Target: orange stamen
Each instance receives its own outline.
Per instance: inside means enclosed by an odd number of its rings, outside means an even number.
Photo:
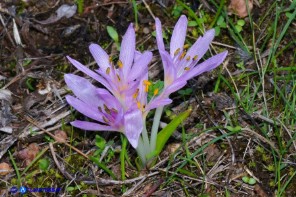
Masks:
[[[103,115],[103,119],[107,124],[109,122],[107,118],[104,116]]]
[[[116,74],[116,75],[118,79],[118,81],[122,81],[121,80],[118,74]]]
[[[179,59],[181,60],[185,57],[186,53],[185,49],[180,56]]]
[[[110,68],[109,66],[106,70],[106,74],[108,74],[109,76],[110,72]]]
[[[189,48],[189,44],[185,44],[183,47],[183,49],[188,49]]]
[[[118,60],[117,64],[119,68],[122,68],[123,66],[123,62],[122,64],[121,60]]]
[[[111,113],[109,108],[104,104],[104,109],[107,114],[110,114]]]
[[[139,89],[137,89],[135,93],[133,95],[133,99],[136,99],[138,97]]]
[[[174,56],[175,56],[180,52],[180,48],[179,48],[174,52]]]
[[[195,62],[198,58],[198,55],[195,55],[193,59]]]

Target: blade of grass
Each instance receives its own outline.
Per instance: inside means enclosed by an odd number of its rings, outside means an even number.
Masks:
[[[217,11],[214,19],[210,25],[209,28],[213,28],[213,27],[216,23],[221,13],[221,12],[223,9],[225,2],[225,0],[221,0],[220,3],[219,7]]]
[[[8,151],[10,159],[15,170],[17,177],[17,181],[18,189],[21,185],[21,178],[19,170],[12,155],[10,151]]]
[[[88,158],[92,161],[102,169],[108,174],[115,180],[116,180],[116,176],[114,174],[106,165],[99,161],[99,158],[93,157],[91,156]]]

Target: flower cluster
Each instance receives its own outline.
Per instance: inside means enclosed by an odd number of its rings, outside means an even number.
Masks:
[[[116,131],[124,133],[131,145],[135,148],[146,144],[149,148],[150,144],[147,136],[140,137],[142,132],[146,132],[145,123],[146,116],[149,111],[156,108],[160,108],[172,102],[169,95],[185,86],[188,80],[196,76],[215,68],[223,62],[227,54],[227,51],[223,52],[208,59],[200,63],[201,59],[207,51],[214,37],[214,30],[209,30],[201,37],[188,49],[188,46],[184,44],[186,36],[187,24],[187,17],[181,16],[174,28],[170,43],[170,48],[169,52],[166,51],[162,36],[162,29],[160,20],[156,18],[156,38],[164,69],[164,88],[161,93],[155,88],[153,97],[148,103],[147,96],[149,88],[152,84],[148,79],[148,66],[152,58],[152,54],[149,50],[142,53],[136,50],[135,32],[132,24],[130,24],[122,40],[120,54],[117,62],[113,62],[112,58],[97,44],[91,44],[89,49],[99,67],[95,71],[91,70],[74,59],[67,57],[76,68],[103,85],[106,89],[96,87],[85,78],[72,74],[65,74],[65,81],[76,97],[67,94],[66,98],[67,102],[78,111],[94,121],[93,122],[76,120],[70,123],[74,126],[85,130],[102,131]],[[151,136],[151,140],[155,141]]]

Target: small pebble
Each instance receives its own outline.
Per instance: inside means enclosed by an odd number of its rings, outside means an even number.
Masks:
[[[143,30],[144,35],[145,34],[149,34],[150,32],[149,28],[148,27],[144,27]]]
[[[0,163],[0,174],[1,176],[5,176],[5,175],[9,174],[12,169],[10,167],[7,163],[3,162],[4,163]]]

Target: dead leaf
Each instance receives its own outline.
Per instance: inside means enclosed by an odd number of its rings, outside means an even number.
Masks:
[[[5,132],[10,133],[12,132],[12,129],[9,129],[9,127],[6,128],[12,121],[16,117],[11,113],[11,109],[10,105],[12,102],[12,98],[11,94],[12,94],[9,90],[3,89],[1,89],[0,92],[0,130]]]
[[[237,15],[241,18],[243,18],[247,16],[248,16],[248,8],[250,12],[252,11],[253,7],[253,0],[248,0],[248,6],[247,8],[246,1],[244,0],[231,0],[229,7],[228,7],[230,11],[231,12]]]
[[[1,89],[0,92],[0,100],[5,100],[11,102],[11,92],[10,91],[5,89]]]
[[[260,186],[261,185],[256,184],[254,188],[254,190],[257,194],[259,197],[268,197],[268,196],[265,192]]]
[[[75,4],[71,6],[66,4],[61,5],[56,11],[56,14],[52,15],[47,19],[42,21],[34,20],[37,22],[44,25],[54,23],[58,21],[64,17],[69,18],[73,16],[76,13],[77,9],[77,5]]]
[[[55,133],[55,139],[56,141],[61,143],[66,142],[67,138],[67,135],[65,131],[61,130],[57,130]]]
[[[204,149],[204,153],[206,153],[206,160],[209,162],[213,162],[217,160],[217,158],[219,158],[220,157],[222,153],[221,152],[217,147],[215,144],[211,144],[213,145],[210,145]]]
[[[169,154],[173,154],[181,145],[181,143],[171,143],[170,145],[169,143],[166,149]]]
[[[3,162],[4,163],[0,163],[0,175],[3,176],[4,176],[10,173],[10,171],[12,171],[11,167],[7,163]]]
[[[20,151],[19,150],[18,156],[19,158],[24,160],[25,161],[25,165],[27,166],[34,160],[38,153],[40,149],[40,148],[37,143],[33,143],[29,145],[28,146],[28,147]]]

